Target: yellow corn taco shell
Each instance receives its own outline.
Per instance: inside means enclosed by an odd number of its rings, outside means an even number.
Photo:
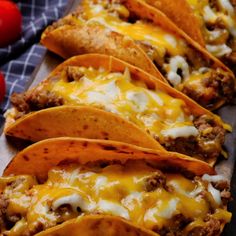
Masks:
[[[140,69],[113,57],[99,54],[88,54],[71,58],[60,65],[43,81],[37,86],[26,92],[12,97],[14,108],[6,113],[6,119],[5,134],[16,137],[36,141],[46,138],[62,136],[74,136],[88,138],[112,139],[151,148],[161,149],[160,144],[170,151],[175,151],[199,158],[213,164],[222,151],[222,147],[227,126],[223,123],[221,119],[197,104],[186,96],[149,74]],[[59,108],[49,108],[55,106]],[[95,116],[100,118],[94,119]]]
[[[143,235],[161,235],[169,233],[187,235],[194,232],[209,233],[220,235],[224,225],[230,221],[231,213],[226,210],[227,203],[230,198],[229,185],[223,176],[215,175],[214,169],[206,163],[180,154],[147,149],[124,143],[104,140],[96,140],[65,137],[43,140],[28,147],[16,155],[9,164],[0,180],[1,203],[0,207],[3,219],[0,226],[0,233],[10,235],[14,234],[23,235],[103,235]]]
[[[167,0],[143,0],[143,1],[156,8],[165,14],[180,28],[185,32],[193,39],[198,42],[201,46],[205,47],[205,43],[201,30],[199,22],[195,16],[194,15],[190,5],[189,6],[188,0],[179,0],[175,1]]]
[[[163,12],[179,27],[184,31],[193,39],[208,50],[212,54],[219,59],[235,72],[234,66],[236,61],[236,52],[235,48],[236,38],[235,30],[236,26],[236,16],[235,3],[233,0],[225,1],[205,1],[179,0],[175,1],[165,0],[158,0],[152,1],[146,0],[144,1]]]
[[[51,168],[60,164],[73,163],[86,164],[86,163],[99,161],[110,162],[118,160],[118,162],[124,163],[129,160],[140,160],[147,159],[147,162],[157,161],[159,167],[164,168],[169,168],[183,170],[190,173],[194,173],[194,175],[213,174],[215,173],[214,169],[206,163],[178,153],[146,149],[129,144],[119,142],[103,140],[96,140],[65,137],[57,138],[44,140],[36,143],[26,148],[15,156],[6,168],[4,172],[3,176],[26,174],[36,176],[39,181],[43,181],[47,178],[48,172]]]
[[[235,89],[235,79],[233,73],[220,61],[213,56],[173,23],[167,16],[157,9],[140,0],[130,1],[129,0],[119,1],[115,3],[105,0],[99,2],[84,0],[76,12],[67,16],[45,30],[42,36],[41,42],[50,50],[66,58],[79,54],[88,53],[100,53],[114,56],[143,69],[162,80],[165,78],[172,86],[181,91],[208,109],[213,110],[232,100]],[[130,43],[129,47],[126,47],[124,41],[127,39]],[[114,43],[114,33],[117,37],[117,43]]]
[[[42,36],[41,43],[43,44],[52,51],[57,54],[64,58],[68,58],[80,54],[95,53],[99,53],[114,56],[134,65],[142,69],[164,81],[166,80],[139,46],[131,39],[115,32],[110,32],[98,25],[93,26],[87,25],[82,25],[78,27],[66,26],[53,32],[53,37],[49,34],[48,36],[46,31]]]
[[[97,215],[91,216],[85,216],[79,217],[75,219],[70,220],[58,226],[51,228],[40,233],[36,234],[36,236],[66,236],[64,235],[76,236],[80,235],[87,236],[95,236],[93,235],[100,236],[120,236],[124,235],[129,236],[156,236],[160,235],[148,230],[144,229],[121,218],[112,216]]]
[[[49,138],[65,136],[95,139],[113,140],[120,141],[143,147],[157,149],[165,149],[149,135],[132,123],[125,120],[114,114],[95,108],[87,106],[58,106],[60,107],[49,108],[27,115],[17,120],[8,127],[7,127],[5,131],[7,135],[25,139],[35,142]]]

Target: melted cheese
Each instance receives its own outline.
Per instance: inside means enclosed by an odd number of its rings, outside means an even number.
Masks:
[[[167,70],[169,71],[167,75],[167,79],[169,80],[171,84],[175,86],[175,87],[182,83],[182,79],[184,80],[189,78],[189,66],[184,58],[180,56],[176,56],[171,58],[168,67],[167,65],[168,69]],[[182,74],[182,78],[178,73],[178,70],[181,70]]]
[[[164,49],[165,52],[166,50],[173,55],[184,54],[186,47],[185,43],[181,39],[165,30],[161,28],[150,23],[145,22],[141,20],[131,23],[122,20],[119,16],[128,16],[129,14],[128,10],[122,5],[114,4],[107,6],[107,1],[101,1],[97,5],[91,1],[83,1],[82,5],[84,9],[83,18],[86,19],[88,24],[94,23],[98,23],[105,26],[109,29],[122,34],[130,37],[135,40],[147,42],[157,49],[161,55]],[[103,7],[103,2],[106,6]]]
[[[46,89],[63,98],[65,104],[74,105],[88,105],[104,109],[105,110],[116,114],[134,123],[144,130],[148,130],[153,136],[159,139],[161,143],[170,138],[197,136],[198,133],[192,122],[192,118],[184,101],[179,99],[174,98],[166,93],[159,90],[153,90],[147,89],[146,85],[141,81],[133,80],[129,74],[128,69],[126,69],[124,73],[110,73],[104,70],[96,70],[92,68],[76,67],[79,72],[83,73],[83,77],[79,80],[68,82],[64,79],[63,75],[58,81],[54,81],[45,85],[46,87],[41,89]]]
[[[117,32],[138,42],[140,42],[146,53],[162,70],[163,74],[171,84],[177,89],[181,90],[183,84],[187,82],[192,75],[201,66],[205,66],[209,62],[206,62],[204,57],[201,58],[201,65],[198,63],[200,60],[195,60],[192,54],[195,52],[193,48],[188,46],[188,42],[167,29],[141,19],[131,22],[127,20],[130,14],[128,9],[123,5],[106,0],[94,1],[86,0],[82,1],[83,13],[79,16],[74,21],[78,20],[84,24],[92,25],[97,24],[104,26],[105,29]],[[210,21],[214,22],[218,16],[215,13],[208,5],[201,3],[201,7],[205,7],[205,21]],[[218,31],[219,37],[228,39],[228,32],[222,31]],[[218,48],[219,51],[218,55],[224,55],[230,51],[220,48]],[[103,99],[102,95],[95,94],[99,99]],[[228,28],[233,29],[232,21],[228,27]],[[211,39],[212,41],[212,33],[209,32]],[[220,44],[225,44],[224,40]],[[218,40],[215,36],[215,41]],[[197,5],[199,4],[195,3],[193,4]]]
[[[217,57],[221,57],[226,55],[230,55],[232,53],[232,49],[225,44],[220,44],[222,45],[206,45],[207,50],[211,53]]]
[[[172,128],[165,130],[162,131],[162,135],[165,137],[170,137],[174,139],[178,137],[184,137],[197,136],[199,134],[197,129],[195,127],[191,126],[185,126],[181,127],[178,127]]]
[[[215,7],[211,7],[208,0],[197,1],[193,0],[187,0],[191,6],[202,27],[202,32],[207,45],[206,49],[215,56],[220,58],[231,53],[232,51],[228,42],[231,35],[236,41],[236,13],[233,6],[229,0],[214,0]],[[210,24],[217,27],[213,30],[208,30],[207,25]],[[217,26],[218,22],[222,22],[220,27]],[[224,27],[221,26],[224,25]]]
[[[216,202],[221,200],[219,195],[208,182],[196,182],[177,174],[166,174],[166,185],[169,188],[158,187],[152,191],[147,192],[145,187],[147,178],[151,178],[156,170],[140,162],[134,162],[123,165],[110,165],[104,168],[80,167],[76,165],[63,166],[54,168],[49,172],[47,181],[40,185],[36,184],[23,193],[15,190],[13,195],[6,195],[10,188],[7,184],[3,190],[4,196],[21,205],[25,205],[23,214],[21,210],[22,219],[9,231],[2,231],[8,235],[14,235],[13,231],[24,233],[24,230],[29,230],[34,233],[40,223],[44,228],[48,228],[69,219],[74,218],[82,213],[89,214],[95,213],[113,215],[122,217],[141,226],[151,229],[155,227],[161,228],[169,225],[175,215],[182,214],[187,218],[193,221],[190,225],[194,222],[202,221],[214,210],[216,219],[221,219],[227,223],[230,219],[231,215],[218,205],[211,206],[209,201],[202,195],[191,194],[199,188],[203,191],[209,190]],[[24,203],[24,198],[19,197],[21,194],[30,196],[31,200]],[[19,206],[12,209],[12,214],[19,214]],[[5,179],[0,178],[0,183]]]

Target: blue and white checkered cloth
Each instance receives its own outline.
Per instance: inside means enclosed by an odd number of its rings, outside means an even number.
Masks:
[[[7,88],[7,92],[5,98],[3,102],[0,106],[0,126],[1,126],[3,119],[2,115],[10,105],[9,96],[14,92],[22,92],[30,79],[31,75],[35,68],[41,61],[46,50],[44,47],[38,44],[41,34],[45,27],[62,16],[66,6],[70,1],[68,0],[36,0],[24,1],[22,0],[17,3],[20,10],[23,16],[22,37],[18,41],[11,45],[5,48],[0,48],[0,71],[4,74]]]

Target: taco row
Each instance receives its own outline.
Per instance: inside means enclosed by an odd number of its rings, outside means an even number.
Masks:
[[[158,9],[165,5],[174,15],[173,7],[177,8],[178,1],[171,1],[174,6],[169,8],[169,1],[165,1],[123,0],[114,1],[102,0],[83,0],[76,11],[48,27],[44,32],[41,39],[41,43],[54,52],[65,58],[80,54],[89,53],[99,53],[111,55],[143,69],[155,76],[156,78],[167,82],[175,88],[193,99],[198,103],[208,109],[213,110],[232,100],[235,89],[235,78],[232,72],[220,61],[213,56],[201,46],[193,40],[183,31],[179,28],[164,14]],[[195,29],[190,20],[191,29]],[[182,11],[177,12],[182,16]],[[183,16],[183,21],[187,22]],[[157,8],[152,6],[160,6]],[[163,7],[163,11],[167,13]]]
[[[223,146],[225,134],[231,128],[222,122],[220,118],[202,107],[186,96],[149,74],[140,69],[113,57],[99,54],[87,54],[73,57],[59,65],[48,77],[35,87],[21,94],[13,94],[11,100],[13,107],[6,114],[5,134],[11,136],[33,141],[38,141],[43,139],[64,136],[81,137],[95,139],[106,139],[125,142],[136,145],[153,149],[173,151],[185,154],[205,161],[213,165],[219,155],[224,154]]]
[[[0,187],[1,191],[0,200],[0,223],[1,235],[37,235],[44,236],[73,235],[81,235],[85,236],[100,235],[116,236],[121,235],[139,235],[143,236],[166,235],[206,235],[211,236],[220,235],[225,224],[231,220],[231,213],[226,210],[230,196],[228,183],[223,176],[215,175],[214,169],[206,163],[177,153],[147,149],[124,143],[107,140],[98,140],[75,138],[54,138],[38,142],[28,147],[16,155],[6,168],[3,175],[0,179]]]
[[[167,0],[145,0],[145,2],[165,13],[174,23],[183,30],[196,41],[207,49],[211,53],[219,59],[235,72],[236,56],[236,4],[235,0],[205,0],[201,1],[185,0],[179,0],[175,1]]]
[[[223,64],[205,50],[202,34],[199,29],[191,36],[203,46],[200,46],[170,21],[166,16],[171,18],[162,6],[169,1],[120,0],[116,1],[100,0],[84,0],[76,11],[46,29],[42,36],[41,42],[50,50],[65,58],[80,54],[65,61],[54,70],[38,85],[21,94],[13,94],[11,100],[13,107],[5,113],[6,121],[4,131],[5,135],[36,142],[16,155],[5,169],[0,181],[0,234],[13,236],[18,235],[26,236],[91,235],[134,235],[149,236],[153,235],[213,236],[221,234],[225,224],[231,221],[231,213],[227,211],[227,203],[231,199],[228,182],[223,176],[217,175],[212,167],[220,155],[226,156],[223,146],[226,132],[231,131],[231,127],[205,108],[212,110],[232,100],[235,89],[235,79],[233,73]],[[225,45],[232,47],[225,41]]]

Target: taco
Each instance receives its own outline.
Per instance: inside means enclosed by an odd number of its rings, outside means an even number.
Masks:
[[[192,0],[179,0],[175,1],[167,0],[144,0],[149,4],[157,8],[163,12],[175,23],[191,37],[203,46],[205,46],[208,51],[218,58],[235,72],[236,58],[236,4],[235,0],[204,0],[200,1]]]
[[[220,235],[224,225],[230,221],[231,213],[226,210],[227,203],[230,198],[229,185],[223,176],[215,175],[214,169],[204,162],[175,153],[156,151],[122,143],[103,140],[93,140],[74,138],[57,138],[41,141],[28,147],[16,155],[5,170],[3,175],[0,179],[1,199],[1,234],[6,235],[71,235],[77,235],[99,235],[106,230],[111,233],[103,235],[197,235],[206,235],[211,236]],[[130,234],[120,234],[124,231]]]
[[[6,124],[5,131],[6,135],[37,141],[41,139],[60,136],[74,136],[88,138],[110,139],[135,144],[140,143],[144,147],[160,149],[160,145],[155,147],[153,140],[158,142],[169,151],[175,151],[199,158],[213,164],[222,151],[222,147],[227,126],[216,116],[170,86],[138,68],[113,57],[99,54],[88,54],[71,58],[60,65],[43,81],[37,86],[21,94],[13,94],[11,100],[14,107],[6,113]],[[56,109],[49,108],[60,106]],[[88,133],[85,131],[90,127]]]
[[[162,80],[166,78],[171,85],[196,101],[203,106],[209,109],[215,109],[232,100],[235,89],[235,79],[233,73],[223,64],[209,53],[202,47],[194,41],[169,20],[164,14],[142,1],[136,0],[132,1],[126,0],[120,1],[96,0],[92,1],[88,0],[84,0],[81,4],[76,12],[69,15],[48,27],[42,35],[41,42],[44,45],[50,50],[65,58],[80,54],[89,53],[99,53],[112,55],[143,69]],[[160,76],[160,71],[163,76]]]

